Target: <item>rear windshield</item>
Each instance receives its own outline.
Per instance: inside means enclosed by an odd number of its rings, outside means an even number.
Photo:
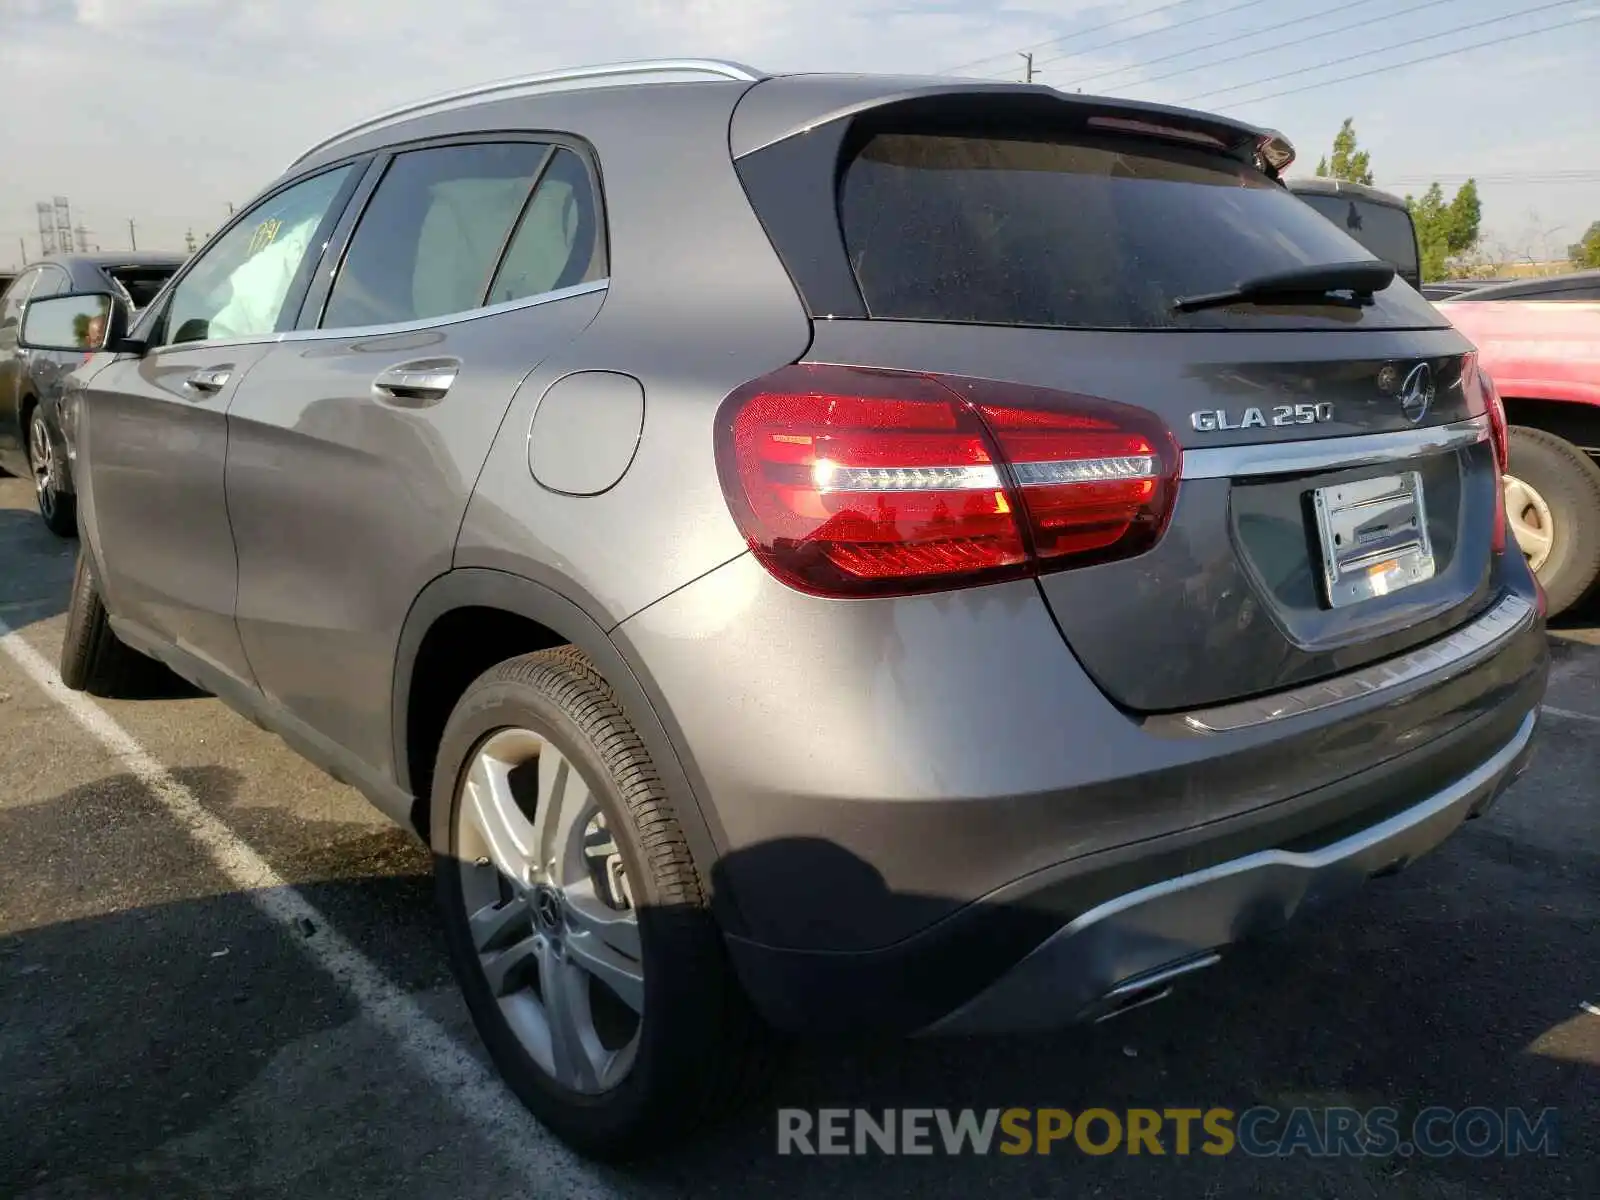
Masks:
[[[176,267],[160,267],[139,266],[135,267],[107,267],[107,274],[126,291],[135,309],[143,309],[153,301],[167,281],[176,272]]]
[[[1364,309],[1332,305],[1239,305],[1184,314],[1172,310],[1178,298],[1221,291],[1249,278],[1312,264],[1375,257],[1280,186],[1247,165],[1219,154],[1144,140],[884,132],[870,138],[847,166],[840,189],[840,217],[852,268],[873,318],[1096,329],[1344,327],[1437,327],[1443,318],[1407,285],[1397,280]]]
[[[1338,195],[1301,193],[1299,198],[1341,228],[1380,259],[1392,263],[1404,274],[1415,278],[1419,268],[1411,220],[1406,212],[1391,206]]]

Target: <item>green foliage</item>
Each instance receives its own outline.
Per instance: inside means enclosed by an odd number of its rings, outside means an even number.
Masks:
[[[1471,252],[1477,245],[1480,233],[1481,203],[1475,181],[1469,179],[1447,203],[1440,183],[1431,184],[1420,200],[1408,195],[1406,202],[1417,231],[1424,281],[1433,281],[1447,276],[1449,258]]]
[[[1580,241],[1568,246],[1568,256],[1577,269],[1600,268],[1600,221],[1595,221],[1590,225]]]
[[[1346,118],[1334,140],[1331,161],[1326,156],[1320,160],[1315,172],[1317,176],[1326,177],[1369,185],[1373,183],[1369,152],[1358,150],[1357,136],[1353,123],[1353,118]]]

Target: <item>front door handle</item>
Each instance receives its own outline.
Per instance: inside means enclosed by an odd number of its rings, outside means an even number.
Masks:
[[[225,387],[231,377],[231,367],[198,369],[185,379],[185,386],[195,391],[207,394],[213,394]]]
[[[416,403],[431,403],[444,398],[456,380],[460,363],[447,360],[432,360],[398,365],[381,372],[373,381],[373,390],[380,398],[392,401]]]

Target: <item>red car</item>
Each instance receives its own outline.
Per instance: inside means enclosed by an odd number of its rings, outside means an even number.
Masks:
[[[1552,616],[1577,604],[1600,589],[1600,269],[1554,277],[1523,280],[1475,289],[1436,305],[1479,348],[1480,360],[1500,391],[1510,427],[1506,509],[1520,545],[1544,587]]]

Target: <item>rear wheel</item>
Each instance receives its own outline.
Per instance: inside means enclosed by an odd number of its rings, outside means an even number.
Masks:
[[[60,676],[68,688],[106,697],[135,695],[162,672],[160,664],[127,646],[112,631],[87,548],[79,547],[60,662]]]
[[[57,452],[54,440],[50,437],[41,406],[35,406],[28,425],[27,452],[34,483],[38,510],[47,528],[60,537],[75,537],[77,532],[75,498],[71,492],[63,490],[64,467]]]
[[[1513,426],[1510,431],[1510,461],[1505,480],[1505,501],[1508,520],[1518,544],[1545,591],[1552,618],[1579,603],[1600,583],[1600,469],[1580,448],[1550,433],[1525,426]]]
[[[523,656],[491,669],[466,691],[447,725],[435,774],[431,821],[440,901],[452,961],[477,1028],[503,1077],[528,1108],[568,1143],[595,1157],[625,1158],[647,1153],[722,1112],[757,1079],[764,1034],[733,979],[696,868],[649,755],[606,684],[581,652],[564,648]]]

